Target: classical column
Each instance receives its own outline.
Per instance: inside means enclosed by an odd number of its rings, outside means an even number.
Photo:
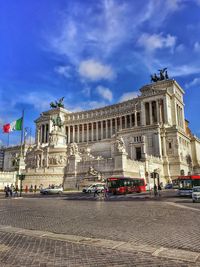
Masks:
[[[141,123],[142,125],[146,125],[146,112],[145,103],[143,102],[141,102]],[[135,119],[136,121],[136,117],[135,115]],[[133,126],[136,126],[136,122],[135,125]],[[135,111],[136,113],[136,110]]]
[[[101,141],[103,138],[103,121],[101,121]]]
[[[75,142],[75,125],[71,126],[73,127],[73,133],[72,138],[72,142]]]
[[[150,125],[152,125],[152,102],[150,100],[149,105],[149,111],[150,121]]]
[[[46,143],[46,137],[45,139],[46,135],[46,124],[43,124],[43,132],[44,130],[43,135],[43,143]]]
[[[84,131],[84,124],[82,124],[82,142],[86,141],[83,139],[85,138]]]
[[[80,140],[80,135],[79,137],[80,133],[80,125],[78,123],[77,128],[77,141],[79,144]]]
[[[41,124],[40,128],[41,126],[40,137],[40,144],[42,144],[42,143],[43,139],[42,141],[43,132],[43,128]]]
[[[96,122],[96,141],[98,141],[98,136],[99,138],[98,131],[98,122]]]
[[[106,125],[106,140],[108,137],[108,120],[105,121]]]
[[[116,134],[118,130],[117,126],[118,128],[117,123],[117,118],[115,118],[115,134]]]
[[[137,124],[137,112],[136,110],[134,114],[135,118],[135,127],[139,126]]]
[[[91,141],[94,141],[94,123],[92,121],[91,126]]]
[[[112,123],[112,119],[110,119],[110,137],[112,137],[112,136],[113,132],[112,134],[113,130]]]
[[[88,143],[89,139],[89,124],[87,122],[86,126],[87,124],[87,138],[86,140]]]
[[[159,102],[159,113],[160,123],[163,124],[163,120],[162,111],[162,99],[160,99]]]
[[[131,114],[127,115],[129,116],[130,126],[131,129],[132,127],[132,115]]]
[[[163,115],[164,119],[164,123],[168,124],[168,119],[169,115],[167,102],[167,98],[166,97],[163,101],[163,109],[164,117]]]
[[[157,118],[157,122],[160,123],[160,119],[159,114],[160,116],[159,111],[159,103],[157,99],[156,102],[156,108]]]
[[[70,126],[68,126],[68,143],[70,143]]]
[[[122,130],[122,115],[120,118],[120,130]]]
[[[125,130],[127,127],[127,116],[129,115],[125,115]]]

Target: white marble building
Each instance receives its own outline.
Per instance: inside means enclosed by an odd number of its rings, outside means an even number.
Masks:
[[[187,121],[185,120],[183,99],[184,91],[175,80],[164,80],[144,86],[140,90],[141,94],[136,98],[117,104],[97,109],[79,112],[71,112],[63,108],[54,108],[48,111],[42,113],[40,117],[35,121],[36,125],[36,143],[34,147],[28,150],[26,158],[26,184],[42,184],[45,186],[51,184],[64,184],[64,188],[72,188],[83,182],[84,178],[97,179],[104,179],[109,176],[118,175],[133,177],[145,177],[147,182],[153,182],[149,175],[154,171],[158,172],[160,176],[160,182],[165,183],[174,179],[182,173],[186,174],[200,172],[200,140],[192,134],[189,130]],[[61,119],[62,126],[58,128],[56,121]]]

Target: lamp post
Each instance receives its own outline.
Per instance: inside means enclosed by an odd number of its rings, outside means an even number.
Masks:
[[[18,178],[20,181],[20,198],[22,195],[22,182],[25,178],[25,174],[18,174]]]

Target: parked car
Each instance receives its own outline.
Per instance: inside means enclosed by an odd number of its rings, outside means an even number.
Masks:
[[[196,201],[200,201],[200,186],[195,186],[194,188],[193,186],[192,195],[192,200],[194,204]]]
[[[94,183],[96,184],[91,184],[90,186],[83,188],[82,192],[85,193],[94,193],[94,192],[97,186],[98,193],[99,192],[103,192],[104,190],[104,185],[106,184],[100,183]]]
[[[164,188],[167,189],[173,189],[173,184],[169,183],[170,184],[166,184]]]
[[[40,191],[41,194],[62,194],[63,190],[63,187],[57,186],[53,186],[55,187],[50,187],[42,189]]]

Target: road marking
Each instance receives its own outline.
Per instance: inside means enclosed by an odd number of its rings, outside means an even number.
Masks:
[[[182,205],[177,203],[171,202],[162,202],[168,204],[169,205],[181,208],[186,209],[188,209],[200,212],[200,209],[195,208]]]

